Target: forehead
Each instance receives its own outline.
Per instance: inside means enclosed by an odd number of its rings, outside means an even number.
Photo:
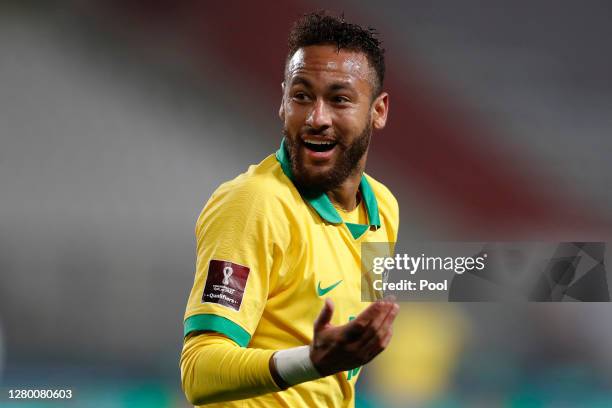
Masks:
[[[342,49],[338,50],[337,46],[333,45],[315,45],[305,47],[298,49],[287,63],[286,74],[286,80],[290,83],[293,78],[300,76],[312,77],[316,79],[328,80],[333,81],[338,80],[351,83],[355,86],[372,85],[373,71],[365,55],[360,52]]]

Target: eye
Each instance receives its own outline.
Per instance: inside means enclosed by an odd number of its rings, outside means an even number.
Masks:
[[[342,104],[350,102],[350,99],[344,96],[334,96],[332,99],[333,102],[338,104]]]
[[[309,100],[309,99],[308,95],[303,92],[299,91],[297,91],[292,95],[292,99],[299,102],[305,102]]]

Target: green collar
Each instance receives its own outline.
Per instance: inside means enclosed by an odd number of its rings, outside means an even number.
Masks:
[[[323,219],[328,222],[334,224],[342,224],[343,220],[331,202],[328,196],[323,192],[316,192],[300,191],[301,195],[319,215]],[[370,185],[365,176],[362,176],[359,187],[365,204],[370,228],[376,229],[380,228],[380,222],[377,201]],[[276,157],[280,164],[285,175],[293,182],[290,159],[285,147],[285,139],[283,138],[280,148],[276,153]]]

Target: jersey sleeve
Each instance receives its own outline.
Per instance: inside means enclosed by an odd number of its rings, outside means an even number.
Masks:
[[[194,284],[189,297],[184,320],[184,336],[194,331],[211,331],[223,334],[242,347],[247,347],[258,324],[274,281],[273,275],[277,272],[282,262],[287,234],[282,227],[282,214],[276,207],[273,194],[268,194],[254,183],[221,187],[211,198],[200,215],[196,224],[196,270]]]
[[[276,350],[266,350],[250,348],[246,349],[238,347],[230,340],[223,336],[216,333],[207,333],[200,335],[186,338],[184,343],[180,361],[182,387],[188,400],[195,405],[205,404],[247,398],[281,390],[274,380],[270,371],[269,362]]]

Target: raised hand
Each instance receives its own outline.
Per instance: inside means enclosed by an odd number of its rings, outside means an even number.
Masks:
[[[330,323],[334,309],[333,302],[328,297],[320,314],[314,324],[314,338],[310,348],[310,357],[317,371],[324,376],[355,368],[367,363],[386,348],[392,337],[392,324],[399,310],[398,306],[392,297],[374,302],[354,319],[345,325],[339,326],[334,326]]]

